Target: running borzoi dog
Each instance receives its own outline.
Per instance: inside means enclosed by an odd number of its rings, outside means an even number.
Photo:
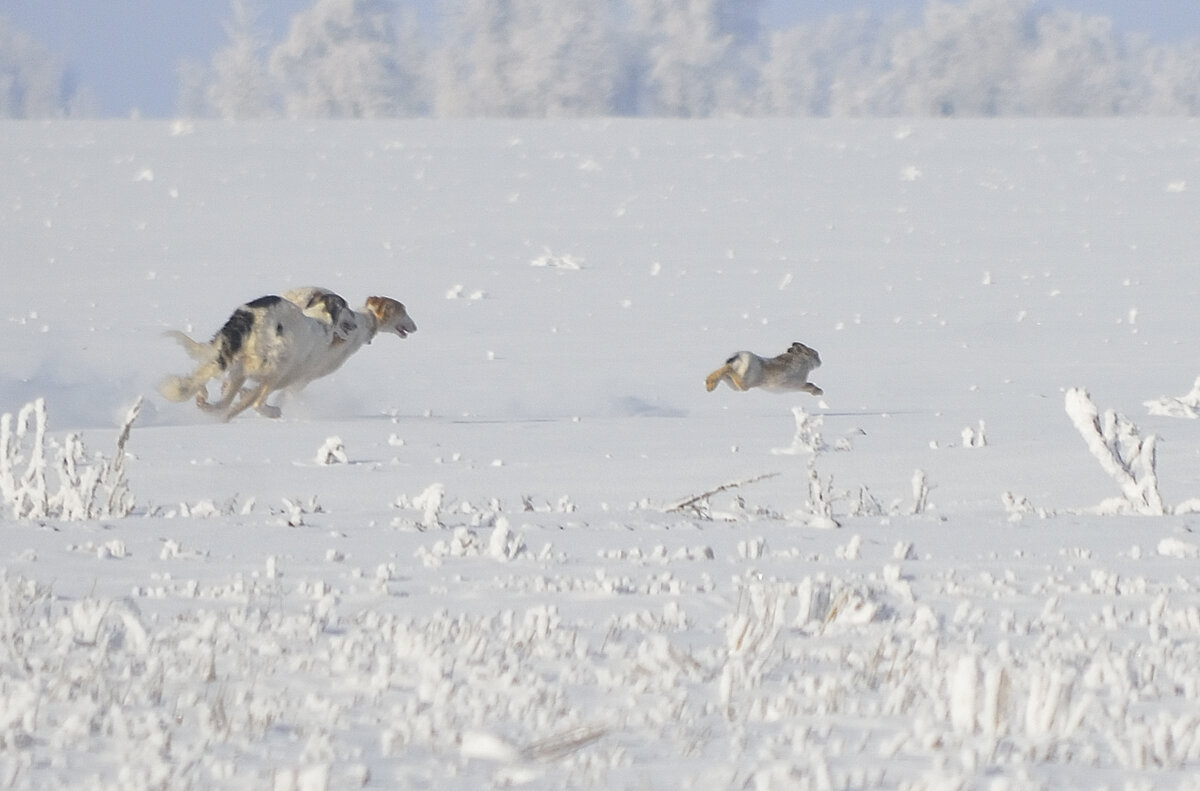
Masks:
[[[771,358],[765,358],[748,351],[738,351],[723,365],[706,377],[706,388],[710,393],[724,380],[735,390],[744,391],[756,387],[771,391],[804,391],[816,396],[822,395],[824,390],[807,380],[809,373],[822,364],[817,351],[796,341],[783,353]]]
[[[191,377],[169,377],[160,389],[165,397],[179,402],[193,396],[202,409],[222,415],[226,421],[250,407],[269,417],[279,417],[281,409],[265,402],[276,390],[300,391],[305,385],[338,369],[356,351],[382,331],[405,337],[417,328],[401,303],[388,297],[370,297],[362,310],[353,312],[342,297],[325,288],[307,287],[289,291],[282,297],[265,297],[240,307],[209,344],[199,343],[176,331],[169,332],[202,364]],[[207,396],[207,381],[223,376],[220,402],[210,403]],[[247,379],[257,383],[256,387],[241,389]],[[240,393],[241,401],[233,403]]]
[[[332,346],[343,344],[358,329],[354,314],[342,298],[330,291],[302,306],[274,295],[262,297],[239,307],[208,343],[200,343],[178,331],[168,331],[199,364],[191,375],[167,377],[158,388],[165,398],[178,402],[194,397],[201,408],[218,413],[227,421],[251,406],[272,417],[279,415],[264,403],[269,394],[305,379],[305,373],[321,360]],[[212,379],[222,379],[221,400],[215,403],[208,402],[207,387]],[[257,385],[243,391],[242,386],[249,380]]]

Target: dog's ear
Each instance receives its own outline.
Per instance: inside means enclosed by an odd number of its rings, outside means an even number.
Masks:
[[[369,296],[366,303],[370,310],[382,319],[386,317],[390,318],[396,311],[396,306],[400,304],[390,297],[376,296]]]

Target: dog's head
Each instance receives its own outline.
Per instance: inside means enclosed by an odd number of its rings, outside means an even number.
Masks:
[[[340,295],[327,291],[318,291],[312,295],[304,311],[308,315],[326,322],[333,328],[335,343],[347,340],[358,330],[358,323],[354,311]]]
[[[366,305],[367,309],[374,315],[378,322],[378,332],[386,332],[395,334],[402,338],[417,330],[417,326],[408,314],[404,305],[398,301],[388,297],[372,296],[367,298]]]

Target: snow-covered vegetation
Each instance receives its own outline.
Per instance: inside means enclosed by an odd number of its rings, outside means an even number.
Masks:
[[[1195,394],[1173,397],[1194,380],[1199,138],[1191,121],[745,121],[8,123],[0,140],[0,265],[6,290],[0,336],[0,788],[701,788],[705,789],[1190,788],[1200,767],[1199,426]],[[154,395],[158,378],[189,363],[164,329],[207,337],[245,300],[309,284],[402,298],[422,328],[413,338],[379,340],[293,398],[280,421],[249,414],[227,424]],[[704,389],[704,376],[736,349],[781,349],[799,340],[821,351],[823,397]]]
[[[27,404],[17,413],[15,422],[9,413],[0,416],[0,494],[12,517],[18,520],[52,518],[71,520],[123,517],[130,514],[134,506],[125,477],[125,447],[142,403],[140,397],[126,416],[117,439],[116,452],[111,460],[100,456],[89,459],[81,436],[77,433],[67,434],[55,452],[53,464],[47,457],[47,415],[43,398]]]

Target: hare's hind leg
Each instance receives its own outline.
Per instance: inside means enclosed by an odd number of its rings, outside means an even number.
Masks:
[[[809,393],[814,396],[819,396],[823,395],[823,390],[818,386],[812,383],[806,383],[801,389],[805,392]]]
[[[731,371],[729,365],[724,365],[711,373],[707,376],[705,382],[707,391],[712,392],[719,384],[722,379]]]
[[[710,392],[714,390],[722,380],[728,381],[732,388],[739,391],[744,391],[747,389],[742,378],[729,364],[726,364],[709,374],[706,378],[706,389]]]

